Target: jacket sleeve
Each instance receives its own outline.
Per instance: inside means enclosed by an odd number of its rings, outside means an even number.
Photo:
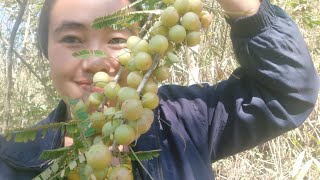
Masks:
[[[296,25],[284,11],[278,7],[270,4],[269,0],[264,0],[261,5],[259,12],[253,16],[228,22],[231,24],[231,37],[233,44],[235,54],[240,66],[232,75],[229,79],[218,84],[216,90],[219,99],[210,112],[209,116],[212,117],[210,126],[209,139],[209,147],[213,161],[220,159],[251,148],[269,140],[301,125],[305,119],[306,120],[313,109],[316,101],[319,88],[319,78],[315,69],[306,45]]]

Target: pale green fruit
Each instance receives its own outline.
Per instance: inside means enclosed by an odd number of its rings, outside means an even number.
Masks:
[[[99,135],[97,137],[96,135],[94,139],[93,140],[93,144],[95,144],[102,143],[103,145],[102,137]]]
[[[130,72],[127,77],[127,84],[128,86],[133,88],[137,88],[141,82],[143,78],[143,76],[140,72],[136,71],[132,71],[134,72]]]
[[[149,79],[145,85],[143,89],[143,94],[148,93],[146,92],[150,92],[156,94],[157,94],[158,90],[158,86],[157,83],[156,83],[151,79]]]
[[[89,116],[92,123],[92,127],[95,129],[96,133],[101,133],[102,128],[105,123],[106,122],[104,113],[102,112],[95,112],[93,113]]]
[[[179,14],[178,12],[174,7],[170,6],[171,7],[167,7],[161,14],[161,18],[160,16],[161,23],[165,26],[170,27],[176,25],[178,23],[180,16],[179,18]]]
[[[166,54],[171,64],[179,62],[179,59],[177,55],[172,52],[167,52],[167,54]]]
[[[135,54],[139,52],[148,52],[149,50],[149,45],[147,41],[143,39],[142,39],[134,46],[133,46],[131,50],[133,54]]]
[[[152,110],[145,108],[143,109],[143,113],[141,117],[136,121],[129,121],[128,124],[133,127],[138,134],[143,134],[147,132],[150,128],[154,120],[154,114]]]
[[[175,43],[180,43],[184,42],[184,41],[186,37],[186,33],[187,35],[185,28],[183,26],[179,25],[176,25],[171,28],[170,27],[169,34],[169,40]]]
[[[103,169],[94,169],[92,174],[95,176],[96,180],[104,180],[107,174],[108,170],[107,168]]]
[[[169,28],[164,25],[163,25],[161,21],[157,21],[157,23],[156,21],[152,28],[150,34],[153,35],[153,36],[158,34],[159,35],[167,36],[168,34]]]
[[[95,85],[96,86],[102,88],[110,81],[110,76],[105,72],[99,72],[95,73],[95,74],[93,78],[93,82]]]
[[[74,113],[82,111],[80,112],[87,112],[88,109],[85,103],[83,102],[85,101],[79,100],[75,106],[74,105],[73,111]]]
[[[86,157],[88,165],[95,169],[103,169],[105,168],[111,163],[112,155],[111,151],[108,148],[108,147],[103,144],[99,143],[90,147],[89,151],[87,152],[86,153]]]
[[[121,88],[120,89],[118,93],[118,97],[120,102],[123,102],[128,99],[134,99],[139,100],[140,98],[140,97],[137,91],[135,91],[137,90],[129,87],[123,87]]]
[[[168,4],[172,4],[176,1],[174,0],[162,0],[163,3]]]
[[[142,97],[142,104],[144,108],[153,109],[155,109],[159,104],[159,97],[157,96],[158,95],[150,92],[147,93],[145,93]]]
[[[113,120],[106,123],[105,124],[102,129],[102,137],[108,137],[113,133],[115,132],[116,128],[120,126],[121,123],[120,120],[116,119]]]
[[[127,66],[126,67],[128,71],[134,71],[138,70],[135,65],[135,59],[136,58],[132,57],[131,58],[129,61]]]
[[[203,5],[201,0],[189,0],[190,6],[188,7],[190,7],[189,11],[191,11],[199,15],[201,14],[199,13],[201,13],[203,9]]]
[[[108,177],[108,180],[133,180],[133,176],[131,171],[128,168],[120,166],[118,167],[113,167],[111,172]]]
[[[199,31],[201,28],[201,23],[199,18],[198,15],[193,12],[189,12],[185,14],[182,18],[181,23],[184,28],[189,31]]]
[[[151,53],[153,53],[164,54],[167,49],[169,44],[168,45],[168,41],[167,38],[161,35],[154,35],[156,36],[152,37],[149,43],[149,49]]]
[[[106,117],[107,121],[111,121],[112,119],[112,118],[116,112],[116,108],[114,107],[109,107],[104,110],[104,114]]]
[[[100,105],[102,103],[103,99],[103,94],[96,92],[94,92],[90,94],[88,99],[88,103],[90,107],[93,106],[95,107]]]
[[[114,97],[115,99],[117,95],[119,90],[120,90],[120,85],[115,82],[109,82],[104,88],[104,95],[110,100],[114,99]]]
[[[136,120],[140,118],[142,114],[143,110],[143,106],[140,100],[130,99],[128,99],[122,103],[121,110],[123,118],[124,118],[130,121]]]
[[[176,0],[173,5],[176,10],[177,10],[180,15],[182,15],[189,11],[190,5],[189,0]]]
[[[138,44],[141,40],[141,38],[137,36],[130,36],[127,40],[127,46],[131,51],[132,49],[132,48]]]
[[[170,76],[169,68],[166,66],[159,66],[159,67],[155,69],[154,74],[154,75],[159,82],[160,80],[160,82],[168,79]]]
[[[213,16],[207,11],[202,11],[200,15],[200,19],[202,27],[203,28],[208,28],[211,24],[213,20]]]
[[[196,31],[192,31],[194,32],[189,32],[187,35],[187,45],[191,47],[194,46],[199,45],[199,44],[201,40],[201,33]]]
[[[130,125],[124,124],[122,125],[120,125],[115,131],[114,135],[114,139],[117,144],[124,145],[126,146],[131,144],[135,139],[136,136],[135,131]]]
[[[152,58],[150,54],[145,52],[140,52],[138,53],[137,53],[134,59],[134,62],[135,66],[138,70],[145,71],[149,69],[151,67],[152,63]]]
[[[119,62],[122,66],[127,66],[131,58],[131,54],[129,49],[125,48],[126,49],[121,49],[117,58]]]

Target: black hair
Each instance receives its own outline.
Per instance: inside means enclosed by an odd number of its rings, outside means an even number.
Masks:
[[[41,54],[43,54],[47,59],[48,57],[48,39],[49,27],[49,23],[51,11],[56,1],[57,0],[45,0],[41,10],[39,18],[38,31],[38,48]],[[132,3],[136,1],[137,0],[130,0],[128,1]]]

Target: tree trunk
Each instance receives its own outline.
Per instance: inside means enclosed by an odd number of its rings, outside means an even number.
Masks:
[[[25,11],[27,4],[27,0],[23,0],[22,2],[18,1],[20,5],[20,10],[10,35],[10,47],[9,47],[6,59],[7,60],[6,67],[6,74],[7,72],[6,81],[6,85],[4,102],[3,127],[5,131],[8,127],[8,123],[11,118],[11,101],[10,103],[11,97],[11,92],[13,85],[12,74],[13,60],[13,56],[15,39]]]

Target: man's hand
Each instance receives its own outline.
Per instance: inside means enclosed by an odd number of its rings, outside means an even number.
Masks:
[[[236,19],[242,17],[250,16],[255,14],[258,12],[261,2],[260,0],[217,0],[217,1],[226,12],[227,15],[231,18]]]

